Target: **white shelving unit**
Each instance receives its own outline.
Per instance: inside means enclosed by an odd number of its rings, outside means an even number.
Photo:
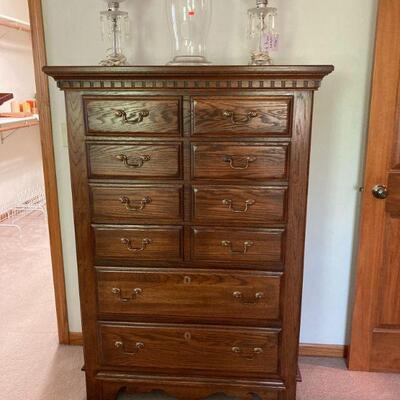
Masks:
[[[39,124],[39,115],[35,114],[35,115],[29,117],[21,118],[0,118],[0,140],[1,144],[18,129],[25,128],[30,126],[34,126]]]

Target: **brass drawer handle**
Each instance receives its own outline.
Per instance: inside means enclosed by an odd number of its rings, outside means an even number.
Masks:
[[[232,123],[236,125],[239,124],[244,124],[249,122],[254,118],[258,117],[258,113],[254,111],[251,111],[241,117],[237,117],[235,113],[231,111],[225,110],[223,112],[223,116],[226,118],[230,119]]]
[[[133,289],[131,296],[132,297],[123,297],[122,292],[123,291],[119,288],[112,288],[112,293],[117,296],[123,302],[128,302],[134,300],[140,295],[141,295],[143,291],[141,288],[137,288]]]
[[[256,161],[257,159],[255,156],[239,157],[236,158],[236,161],[234,156],[226,155],[223,159],[224,162],[229,163],[230,167],[231,168],[237,170],[244,170],[249,168],[250,164],[251,163]]]
[[[245,241],[243,244],[243,250],[241,251],[233,250],[233,246],[231,241],[226,240],[222,240],[224,241],[221,241],[221,245],[229,248],[231,254],[236,254],[243,255],[247,254],[248,249],[252,246],[255,244],[251,241]]]
[[[263,353],[263,349],[260,347],[255,347],[250,351],[246,352],[241,349],[241,348],[237,346],[233,346],[235,347],[232,347],[232,352],[233,352],[244,358],[248,360],[252,360],[254,359],[259,355]]]
[[[152,202],[151,198],[147,196],[141,200],[136,201],[140,203],[140,205],[136,206],[131,204],[134,202],[128,198],[129,197],[124,196],[119,199],[122,204],[126,206],[124,207],[129,211],[134,211],[136,212],[144,210],[145,207]]]
[[[232,294],[235,299],[240,300],[241,303],[246,304],[254,304],[258,303],[263,297],[265,295],[261,292],[257,292],[254,296],[254,298],[246,298],[243,294],[243,293],[239,291],[236,291]]]
[[[129,355],[135,355],[140,352],[139,351],[145,347],[144,343],[140,342],[136,342],[135,346],[133,351],[127,351],[125,347],[125,345],[123,341],[115,341],[114,346],[116,347],[114,348],[120,349],[122,353]]]
[[[231,210],[235,213],[247,213],[250,207],[256,203],[256,201],[254,200],[246,200],[245,205],[246,206],[242,209],[235,209],[233,203],[233,201],[229,199],[225,199],[221,202],[225,205]]]
[[[135,253],[144,251],[148,245],[152,244],[152,240],[147,238],[142,239],[142,245],[140,248],[136,247],[133,247],[132,244],[131,240],[127,238],[121,238],[121,243],[125,245],[127,245],[128,250]]]
[[[116,159],[124,163],[125,166],[129,168],[141,168],[144,164],[146,162],[151,160],[151,156],[149,155],[145,155],[134,158],[130,162],[128,156],[124,154],[116,155]]]
[[[116,117],[121,118],[122,118],[123,123],[132,124],[136,124],[141,123],[144,119],[144,118],[149,116],[149,111],[145,110],[133,113],[128,116],[126,112],[123,110],[115,109],[114,112]]]

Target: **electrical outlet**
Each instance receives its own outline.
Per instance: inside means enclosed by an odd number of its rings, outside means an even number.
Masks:
[[[61,123],[61,127],[62,143],[63,147],[68,148],[68,139],[67,128],[67,124],[65,123]]]

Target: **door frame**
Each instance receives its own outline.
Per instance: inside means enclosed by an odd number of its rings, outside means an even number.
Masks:
[[[49,235],[56,309],[59,344],[70,344],[64,268],[59,208],[56,171],[53,141],[52,124],[48,78],[42,71],[43,66],[47,64],[44,29],[41,0],[28,0],[29,14],[30,18],[32,42],[34,66],[36,85],[37,97],[40,119],[39,121],[45,189],[47,207]]]
[[[399,9],[394,0],[380,0],[378,11],[373,75],[369,124],[363,187],[365,191],[361,205],[361,216],[359,228],[359,240],[356,270],[355,292],[348,363],[350,370],[371,371],[370,363],[372,344],[372,332],[376,318],[377,300],[373,294],[377,291],[378,280],[381,272],[380,266],[383,249],[379,240],[371,241],[371,235],[378,236],[382,234],[382,222],[385,217],[385,210],[384,203],[380,204],[379,212],[375,212],[377,206],[371,192],[374,185],[387,183],[387,170],[390,162],[388,154],[383,154],[378,161],[376,155],[376,149],[383,148],[385,153],[388,146],[389,136],[388,132],[394,132],[400,91],[398,85],[400,73],[400,46],[394,37],[400,37],[399,19]]]

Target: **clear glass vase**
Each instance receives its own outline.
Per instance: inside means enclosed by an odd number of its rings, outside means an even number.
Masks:
[[[167,65],[209,65],[210,63],[206,57],[206,41],[209,30],[211,19],[211,12],[212,0],[166,0],[167,11],[172,43],[173,59]]]

